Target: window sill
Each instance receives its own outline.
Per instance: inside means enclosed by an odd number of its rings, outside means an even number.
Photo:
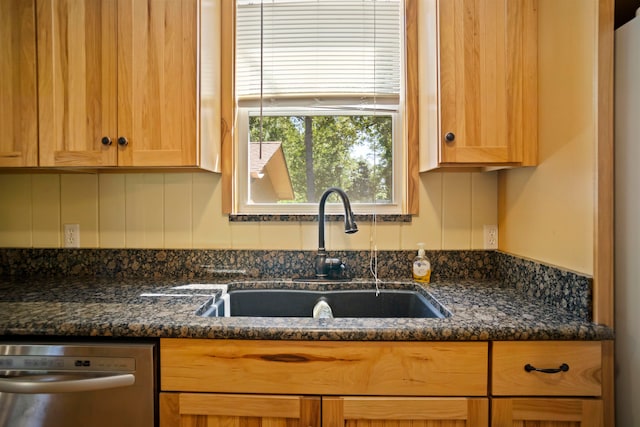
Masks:
[[[318,214],[229,214],[229,222],[318,222]],[[408,214],[375,214],[376,222],[395,223],[410,223],[412,220],[412,215]],[[355,220],[362,223],[373,222],[373,214],[355,214]],[[341,214],[325,214],[325,221],[343,221],[345,216]]]

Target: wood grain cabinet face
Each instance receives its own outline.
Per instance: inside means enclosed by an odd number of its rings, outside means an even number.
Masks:
[[[162,387],[164,391],[280,394],[420,396],[486,396],[488,376],[488,344],[484,342],[346,342],[207,340],[162,339],[160,348]]]
[[[488,423],[488,398],[435,398],[331,396],[252,395],[246,394],[170,393],[160,393],[160,427],[168,427],[194,425],[205,427],[216,427],[222,425],[245,425],[255,427],[394,427],[400,426],[415,427],[486,427]]]
[[[192,425],[217,426],[221,423],[237,425],[296,427],[487,427],[489,418],[487,391],[488,343],[345,342],[201,340],[162,339],[160,346],[161,371],[160,426],[165,427]]]
[[[322,397],[322,427],[396,427],[400,426],[413,427],[479,427],[488,425],[488,416],[489,406],[487,398],[436,398],[366,397],[348,396],[350,397]]]
[[[199,166],[197,105],[198,75],[197,69],[198,29],[198,3],[194,0],[169,1],[153,0],[37,0],[38,38],[40,166],[87,166],[91,167],[120,166],[148,167]]]
[[[537,398],[493,398],[492,403],[492,427],[604,427],[603,416],[603,407],[602,400],[597,399]]]
[[[567,342],[550,341],[546,342],[494,342],[492,356],[492,395],[500,396],[601,396],[602,392],[601,369],[602,364],[601,357],[602,352],[601,343],[596,341]],[[564,363],[567,370],[554,373],[548,373],[524,369],[526,365],[540,369],[560,369]]]
[[[421,6],[434,9],[421,16],[436,16],[439,43],[427,46],[423,67],[436,69],[420,75],[426,78],[424,84],[434,86],[420,91],[425,100],[420,107],[432,112],[423,121],[423,129],[430,136],[421,138],[421,171],[442,167],[479,166],[532,166],[537,164],[537,0],[440,0],[424,2]],[[438,127],[437,133],[424,127]]]
[[[573,342],[544,341],[546,342],[492,342],[492,427],[522,427],[543,425],[547,427],[604,427],[601,374],[602,364],[602,346],[600,342],[587,341]]]
[[[600,380],[603,348],[600,342],[541,341],[537,342],[491,342],[491,351],[487,342],[347,342],[208,340],[161,339],[160,348],[160,423],[161,427],[186,426],[251,425],[258,427],[274,424],[280,427],[487,427],[603,427],[603,406]],[[569,370],[553,373],[524,370],[527,364],[539,369],[553,370],[567,363]]]
[[[37,166],[38,158],[37,95],[36,66],[36,51],[35,0],[1,0],[0,5],[0,63],[0,129],[2,133],[0,140],[0,167],[28,167]]]
[[[219,394],[185,393],[160,393],[160,427],[177,427],[194,426],[203,427],[236,426],[259,427],[320,427],[320,419],[321,401],[320,397],[280,395],[241,395]]]

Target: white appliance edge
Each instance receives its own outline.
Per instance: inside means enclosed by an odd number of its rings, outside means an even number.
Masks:
[[[615,34],[615,248],[615,321],[616,341],[615,345],[616,361],[616,417],[618,426],[640,426],[640,405],[638,405],[640,393],[640,18],[638,16],[618,29]]]

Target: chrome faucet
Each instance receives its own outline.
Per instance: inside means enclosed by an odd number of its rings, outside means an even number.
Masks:
[[[319,204],[319,215],[318,219],[319,227],[319,237],[318,252],[315,261],[315,270],[317,278],[327,278],[331,272],[340,271],[344,270],[344,265],[338,258],[329,258],[326,251],[324,234],[325,224],[325,207],[326,201],[329,195],[334,192],[341,198],[345,212],[344,216],[345,226],[345,233],[352,234],[358,231],[357,225],[350,204],[348,197],[342,189],[335,187],[331,187],[325,191],[321,197]]]

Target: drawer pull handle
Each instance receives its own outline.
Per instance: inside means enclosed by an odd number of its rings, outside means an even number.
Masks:
[[[535,367],[530,364],[526,364],[523,369],[527,372],[531,372],[534,371],[543,373],[552,374],[563,372],[567,372],[569,369],[569,365],[565,363],[562,363],[559,368],[550,368],[540,369]]]

